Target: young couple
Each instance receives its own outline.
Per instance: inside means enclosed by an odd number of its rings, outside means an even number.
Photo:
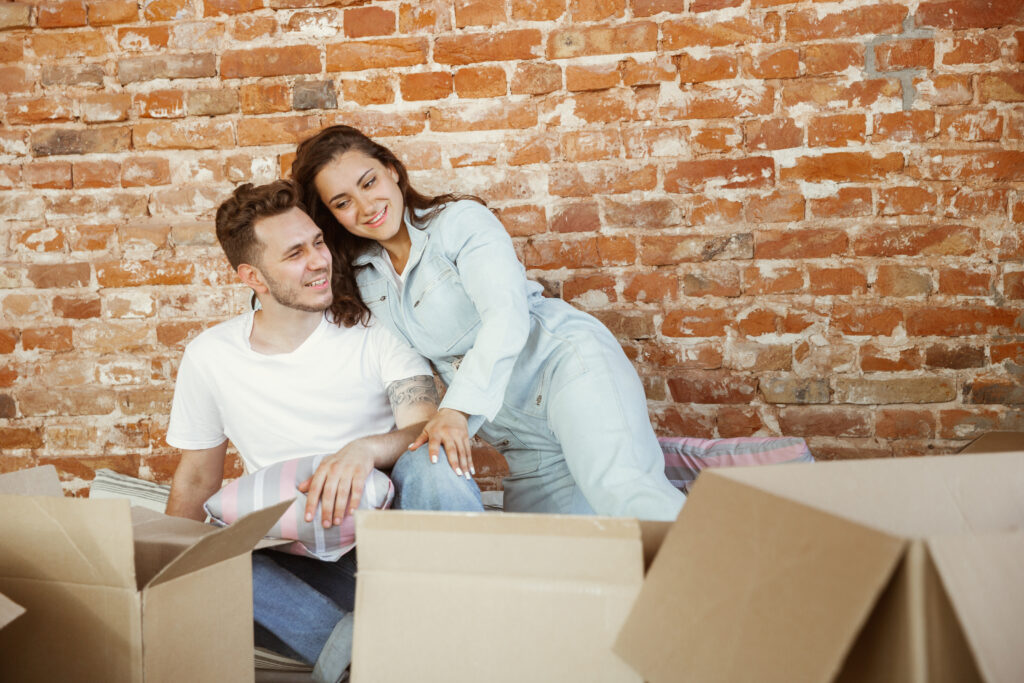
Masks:
[[[173,482],[167,513],[202,519],[202,503],[220,487],[228,438],[236,445],[248,472],[282,460],[320,453],[332,453],[301,488],[308,496],[307,518],[331,527],[355,509],[371,468],[389,470],[397,490],[396,506],[414,509],[479,510],[470,438],[478,435],[506,456],[511,474],[503,482],[505,511],[614,515],[666,520],[676,518],[684,497],[665,478],[663,456],[649,422],[642,384],[615,339],[599,321],[560,300],[541,297],[541,286],[527,279],[503,226],[478,199],[452,194],[428,197],[413,189],[404,165],[387,149],[348,126],[333,126],[300,144],[290,180],[240,188],[217,210],[217,236],[239,278],[255,292],[261,308],[207,330],[187,346],[178,376],[167,441],[184,452]],[[254,554],[254,612],[261,643],[314,663],[322,680],[336,680],[349,655],[354,559],[347,556],[333,565],[273,552]],[[438,407],[429,368],[421,357],[428,359],[448,387]]]

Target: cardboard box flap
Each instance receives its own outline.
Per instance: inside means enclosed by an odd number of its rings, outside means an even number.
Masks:
[[[848,651],[903,554],[906,541],[829,514],[708,472],[702,473],[676,524],[669,531],[649,571],[642,590],[613,649],[652,683],[686,680],[702,682],[746,680],[756,671],[759,682],[826,681],[835,677]]]
[[[1024,610],[1024,582],[1021,577],[1024,564],[1024,534],[1018,533],[946,536],[927,539],[927,546],[950,600],[962,626],[984,680],[990,683],[1008,683],[1020,681],[1024,671],[1024,635],[1020,623]]]
[[[0,499],[0,545],[4,550],[0,555],[0,576],[11,578],[37,578],[42,571],[50,580],[71,583],[136,589],[130,506],[128,500],[101,500],[93,501],[42,496],[20,496],[2,495]]]
[[[249,514],[229,526],[204,535],[156,574],[145,586],[150,587],[164,583],[202,568],[244,553],[248,553],[293,503],[292,499]]]
[[[783,467],[726,468],[707,472],[747,484],[895,535],[917,537],[964,532],[998,532],[1018,528],[1024,518],[1024,458],[1018,452],[968,456],[956,455],[793,464]]]
[[[0,629],[2,629],[16,618],[25,613],[25,609],[0,593]]]
[[[165,515],[150,509],[134,505],[131,510],[135,542],[135,557],[137,581],[140,586],[144,586],[171,561],[205,535],[217,531],[215,527],[193,520]]]
[[[63,497],[63,491],[54,465],[46,465],[12,472],[0,475],[0,495],[27,495]]]
[[[979,437],[959,451],[963,454],[994,453],[1024,451],[1024,432],[990,432]]]
[[[360,571],[435,573],[451,574],[456,566],[458,573],[540,579],[546,581],[568,580],[585,582],[630,583],[642,579],[640,530],[636,519],[528,514],[447,513],[441,512],[360,510],[355,514]]]

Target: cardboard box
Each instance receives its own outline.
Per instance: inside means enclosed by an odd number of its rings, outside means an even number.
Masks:
[[[55,469],[47,467],[0,476],[0,591],[26,608],[26,613],[0,632],[0,679],[23,681],[250,681],[254,679],[250,551],[290,502],[255,513],[220,531],[199,523],[129,506],[126,500],[86,500],[61,498]]]
[[[651,683],[670,681],[780,681],[1007,682],[1024,680],[1024,633],[1019,624],[1024,615],[1024,440],[1020,436],[991,437],[978,448],[1013,448],[1015,452],[708,470],[702,473],[678,521],[668,532],[614,648]]]
[[[355,683],[499,682],[522,683],[533,681],[641,682],[641,678],[610,650],[612,643],[643,582],[642,532],[636,520],[542,515],[358,511],[356,517],[359,560],[356,601],[352,678]]]

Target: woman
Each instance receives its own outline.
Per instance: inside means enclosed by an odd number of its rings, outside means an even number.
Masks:
[[[448,387],[439,409],[411,448],[427,443],[433,460],[442,445],[457,473],[472,473],[469,438],[476,433],[506,456],[511,474],[504,481],[505,511],[598,514],[669,520],[676,517],[685,497],[665,479],[663,455],[651,428],[642,384],[615,339],[599,321],[560,300],[541,297],[541,286],[529,280],[502,225],[478,199],[451,194],[428,198],[411,187],[405,167],[390,151],[349,126],[331,126],[300,145],[291,173],[303,190],[305,204],[335,254],[332,311],[339,320],[356,320],[370,312],[430,360]]]

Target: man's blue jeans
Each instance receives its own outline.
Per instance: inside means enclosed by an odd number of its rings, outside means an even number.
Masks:
[[[315,663],[336,625],[354,609],[356,559],[352,552],[333,563],[266,550],[253,552],[254,619],[256,623],[256,644],[310,663]],[[394,509],[418,510],[483,511],[480,492],[475,482],[456,476],[442,453],[437,464],[430,464],[426,444],[415,451],[403,454],[389,473],[396,489]]]

